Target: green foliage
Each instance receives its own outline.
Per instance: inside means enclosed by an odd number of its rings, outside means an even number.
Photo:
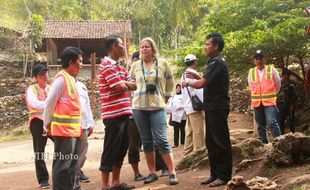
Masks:
[[[44,20],[42,16],[40,15],[32,14],[28,30],[28,38],[33,42],[35,47],[37,47],[41,45],[42,44],[43,34],[43,24]]]

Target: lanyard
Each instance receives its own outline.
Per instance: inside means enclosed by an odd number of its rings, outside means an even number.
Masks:
[[[158,62],[156,58],[155,59],[156,72],[155,85],[156,86],[157,86],[158,78]],[[143,62],[143,60],[141,60],[141,65],[143,73],[144,80],[146,84],[149,84],[147,80],[146,80],[144,67]]]

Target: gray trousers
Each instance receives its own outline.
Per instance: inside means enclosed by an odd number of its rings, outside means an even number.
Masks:
[[[76,149],[77,142],[77,138],[71,137],[62,137],[54,136],[54,156],[52,173],[53,179],[53,190],[73,190],[76,170],[78,157],[77,154],[77,147]]]
[[[78,158],[76,171],[75,182],[74,189],[78,189],[81,188],[79,181],[81,173],[81,168],[82,168],[84,164],[86,159],[86,155],[88,148],[88,131],[87,129],[83,129],[83,134],[77,140],[77,152]]]

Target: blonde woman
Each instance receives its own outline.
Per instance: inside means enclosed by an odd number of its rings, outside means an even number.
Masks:
[[[174,185],[178,184],[178,178],[176,177],[175,166],[173,159],[172,150],[167,138],[166,123],[166,114],[164,108],[169,97],[171,97],[174,87],[174,82],[173,75],[168,62],[158,57],[158,51],[155,43],[152,38],[146,37],[140,43],[140,50],[141,60],[134,62],[130,72],[132,78],[136,81],[137,89],[134,93],[132,102],[133,106],[134,118],[139,130],[148,167],[150,173],[144,183],[147,184],[158,180],[158,176],[155,174],[156,170],[155,165],[155,155],[154,142],[156,143],[160,154],[168,168],[170,175],[169,185]]]

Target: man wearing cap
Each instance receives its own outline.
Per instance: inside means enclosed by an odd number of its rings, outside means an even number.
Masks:
[[[203,185],[209,184],[210,187],[214,187],[224,185],[231,179],[232,171],[232,154],[229,130],[227,119],[228,121],[230,99],[228,95],[229,87],[229,74],[227,64],[220,54],[224,47],[224,40],[221,34],[214,33],[206,36],[206,40],[205,47],[206,55],[209,59],[207,65],[207,69],[202,77],[190,71],[186,72],[187,77],[198,79],[194,81],[188,80],[182,82],[182,86],[185,87],[189,86],[196,89],[203,88],[204,107],[205,111],[206,133],[206,143],[208,151],[208,155],[211,175],[205,180],[200,183]]]
[[[268,135],[266,129],[267,123],[270,128],[273,138],[280,136],[281,134],[279,126],[277,119],[277,110],[276,105],[277,93],[279,92],[281,85],[281,80],[278,72],[273,65],[266,65],[265,60],[265,55],[261,50],[257,50],[253,56],[253,62],[257,66],[249,70],[248,79],[248,83],[250,88],[251,94],[251,105],[254,110],[255,119],[257,123],[258,127],[259,136],[263,143],[268,144]]]
[[[43,117],[44,129],[46,132],[50,133],[54,140],[54,153],[52,175],[53,173],[53,190],[72,190],[74,186],[78,158],[77,153],[77,142],[82,133],[81,124],[81,108],[79,95],[77,91],[76,82],[75,78],[81,69],[83,59],[82,56],[82,52],[79,48],[73,47],[66,47],[61,54],[62,70],[58,72],[52,84],[45,104]]]
[[[203,89],[196,89],[189,87],[187,87],[182,89],[182,95],[184,105],[184,109],[187,116],[187,120],[186,133],[184,149],[184,155],[187,155],[192,152],[195,151],[206,148],[205,147],[205,124],[204,120],[205,120],[204,112],[202,111],[195,111],[193,108],[191,100],[191,96],[197,95],[202,102],[203,102]],[[192,54],[188,54],[185,58],[184,61],[187,67],[185,72],[192,72],[198,74],[196,70],[198,63],[196,56]],[[197,79],[190,79],[186,77],[185,73],[184,73],[181,78],[181,82],[187,80],[194,81]]]
[[[33,145],[35,161],[36,174],[38,182],[43,189],[50,187],[50,184],[48,183],[49,177],[45,162],[44,160],[45,156],[45,148],[47,140],[47,136],[45,134],[43,137],[43,118],[44,104],[50,87],[47,83],[49,79],[48,74],[48,70],[45,66],[41,64],[36,64],[33,69],[33,76],[37,83],[30,86],[29,87],[26,92],[26,102],[28,107],[29,113],[29,120],[30,130],[32,135],[33,141]]]

